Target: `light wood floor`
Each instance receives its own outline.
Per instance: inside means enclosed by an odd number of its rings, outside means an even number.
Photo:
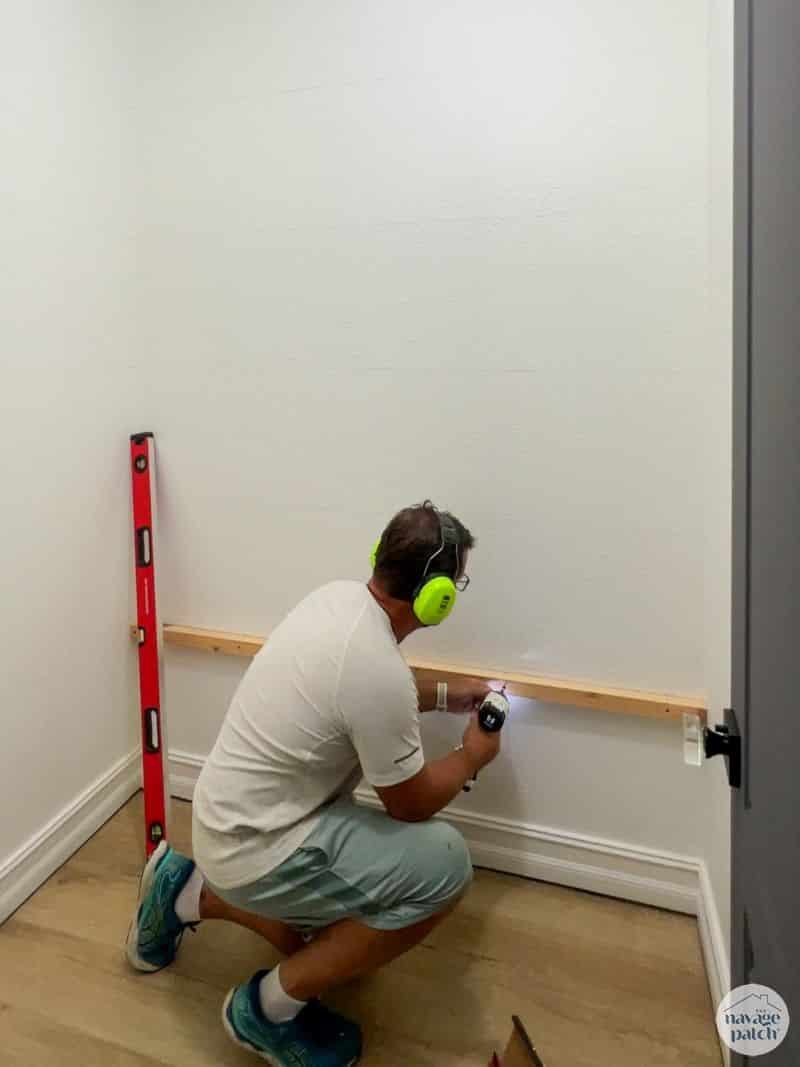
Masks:
[[[688,917],[482,870],[461,908],[420,947],[381,972],[327,998],[362,1024],[365,1032],[364,1067],[486,1067],[493,1049],[505,1046],[512,1012],[521,1016],[548,1067],[719,1067],[720,1057],[694,920]],[[141,862],[141,800],[138,796],[113,818],[0,929],[0,1062],[6,1067],[153,1067],[234,1067],[263,1062],[230,1044],[218,1020],[223,993],[277,956],[254,934],[226,924],[206,923],[194,936],[188,931],[177,963],[155,976],[132,973],[123,957],[122,945],[132,909]],[[178,849],[189,851],[190,805],[173,803],[172,839]]]

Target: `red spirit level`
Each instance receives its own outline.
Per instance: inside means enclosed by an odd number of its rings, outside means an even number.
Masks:
[[[167,795],[166,748],[161,701],[159,635],[157,623],[153,542],[155,501],[154,480],[154,442],[152,432],[131,435],[131,464],[139,666],[142,737],[143,780],[147,855],[151,854],[166,835]]]

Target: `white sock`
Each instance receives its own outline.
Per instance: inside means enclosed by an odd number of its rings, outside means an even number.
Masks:
[[[200,918],[199,902],[204,880],[200,871],[196,865],[190,877],[176,899],[174,907],[178,919],[183,923],[198,922]]]
[[[279,975],[279,967],[275,967],[261,980],[259,988],[259,997],[262,1010],[266,1018],[275,1023],[285,1023],[295,1018],[304,1007],[306,1002],[296,1000],[286,993],[281,983]]]

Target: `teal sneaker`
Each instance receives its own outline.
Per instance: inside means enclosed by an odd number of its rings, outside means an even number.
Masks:
[[[223,1024],[228,1034],[236,1044],[256,1053],[275,1067],[349,1067],[360,1059],[362,1045],[361,1031],[358,1025],[327,1009],[317,1000],[310,1001],[292,1021],[280,1024],[273,1023],[264,1016],[259,999],[259,984],[268,971],[264,970],[254,975],[246,985],[236,987],[228,993],[222,1011]]]
[[[152,972],[160,970],[173,962],[186,927],[196,929],[197,923],[182,923],[175,913],[174,906],[178,896],[194,870],[195,863],[174,850],[163,840],[148,861],[141,876],[137,905],[127,938],[126,953],[131,966],[141,971]]]

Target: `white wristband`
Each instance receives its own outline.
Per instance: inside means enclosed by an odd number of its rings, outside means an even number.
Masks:
[[[437,698],[435,708],[438,711],[447,711],[447,682],[437,682]]]

